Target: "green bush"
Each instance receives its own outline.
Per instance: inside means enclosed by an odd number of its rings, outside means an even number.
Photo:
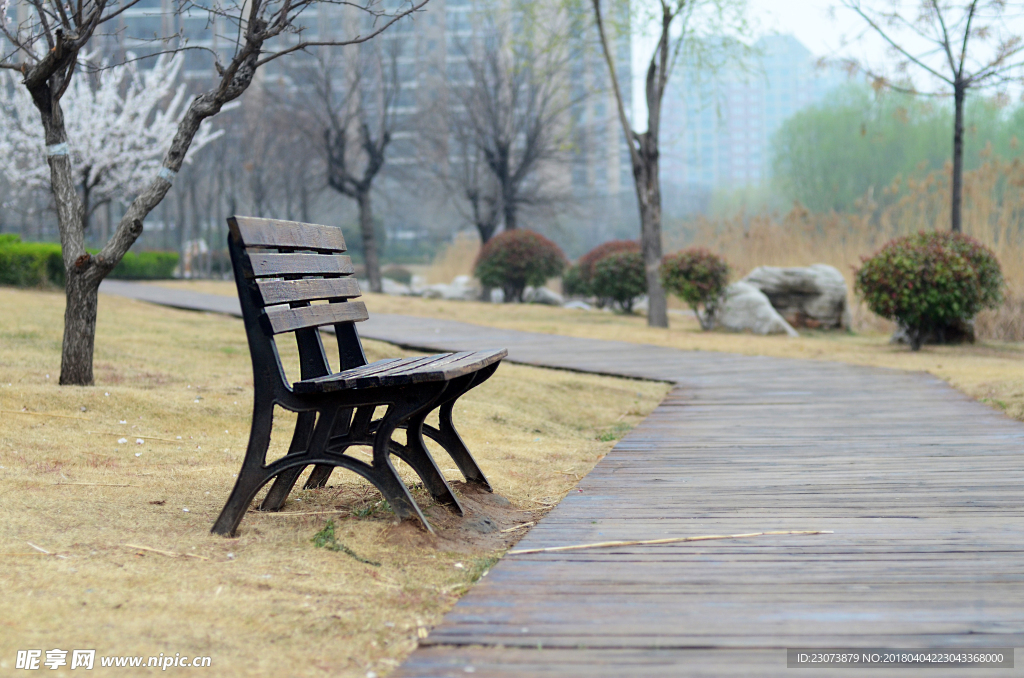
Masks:
[[[592,283],[597,263],[611,254],[622,252],[640,252],[640,245],[638,241],[628,240],[614,240],[603,243],[592,249],[578,259],[577,265],[573,267],[577,271],[573,275],[574,294],[582,296],[598,296],[592,287]]]
[[[167,279],[171,278],[179,260],[179,256],[177,252],[154,251],[133,252],[129,251],[124,256],[108,277],[113,279],[136,280],[144,280]]]
[[[620,251],[608,255],[598,261],[595,266],[591,284],[595,294],[601,298],[610,300],[617,304],[622,311],[631,314],[634,301],[647,292],[646,272],[641,254],[637,251]]]
[[[521,301],[525,286],[540,287],[550,278],[557,276],[564,270],[566,263],[565,256],[557,245],[540,234],[528,230],[516,229],[496,235],[484,245],[477,258],[474,269],[475,275],[485,287],[501,287],[506,302]]]
[[[721,257],[703,248],[692,248],[664,256],[660,269],[660,278],[664,288],[682,299],[694,310],[703,330],[709,330],[713,326],[715,313],[728,283],[729,267]]]
[[[5,234],[0,237],[0,285],[10,285],[19,287],[64,286],[65,278],[61,247],[56,243],[23,243],[17,235]],[[178,261],[178,254],[173,252],[128,252],[110,274],[109,278],[134,280],[171,278]],[[90,250],[94,255],[97,250]]]
[[[583,279],[581,267],[577,264],[567,268],[562,277],[562,284],[563,294],[567,296],[591,296],[592,292],[589,283]]]
[[[872,311],[883,317],[897,322],[905,328],[912,350],[919,350],[926,337],[933,335],[942,337],[946,330],[968,322],[983,308],[996,308],[1002,301],[1003,277],[997,260],[990,250],[968,236],[947,232],[920,233],[892,240],[871,258],[865,258],[862,266],[856,273],[856,288]]]
[[[5,234],[0,241],[0,285],[8,285],[20,287],[31,287],[64,286],[64,271],[60,245],[53,243],[23,243],[17,235]]]

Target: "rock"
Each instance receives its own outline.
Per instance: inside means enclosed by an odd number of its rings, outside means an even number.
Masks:
[[[766,295],[775,309],[793,326],[828,329],[849,328],[851,320],[847,299],[848,293],[845,279],[837,268],[822,263],[806,267],[785,268],[764,266],[756,268],[741,281],[756,287]]]
[[[470,275],[460,275],[455,277],[448,287],[449,294],[444,298],[458,300],[477,300],[479,296],[480,291],[475,280]]]
[[[574,301],[567,302],[563,304],[563,308],[581,310],[592,310],[592,306],[584,301],[576,300],[572,300]]]
[[[382,278],[382,290],[384,294],[393,295],[408,296],[412,294],[410,287],[406,285],[388,278]]]
[[[756,287],[741,280],[726,287],[725,297],[715,317],[717,326],[734,331],[751,331],[758,335],[786,334],[792,337],[800,336],[773,307],[767,296]]]
[[[470,276],[463,275],[457,277],[449,284],[440,283],[427,286],[423,289],[421,296],[430,299],[465,300],[476,300],[479,295],[479,291],[474,281]]]
[[[545,287],[528,287],[524,289],[523,298],[523,302],[528,303],[561,306],[565,303],[562,295]]]
[[[426,276],[416,274],[412,276],[409,286],[413,294],[421,295],[428,285]]]
[[[492,288],[490,292],[490,303],[504,303],[504,293],[503,289],[499,288]]]

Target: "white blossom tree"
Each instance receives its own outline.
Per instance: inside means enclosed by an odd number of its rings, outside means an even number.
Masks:
[[[56,207],[66,281],[66,303],[60,384],[89,385],[93,383],[93,357],[99,285],[143,232],[143,220],[162,201],[185,160],[203,121],[216,115],[248,89],[258,70],[280,57],[312,48],[362,43],[373,38],[404,17],[424,7],[428,0],[396,0],[385,5],[379,0],[174,0],[172,10],[176,15],[209,16],[208,31],[216,35],[216,44],[228,46],[227,53],[207,48],[215,75],[211,86],[193,98],[178,121],[170,144],[162,147],[162,156],[157,173],[149,175],[121,218],[108,242],[93,256],[85,250],[83,201],[79,195],[63,99],[76,78],[89,68],[82,60],[95,36],[115,32],[122,13],[138,4],[138,0],[21,0],[17,22],[9,21],[7,7],[0,7],[0,32],[7,41],[0,48],[0,68],[17,72],[36,109],[50,174],[50,187]],[[330,6],[373,16],[366,30],[354,31],[341,40],[307,37],[307,23],[314,26]],[[150,43],[172,51],[194,48],[176,43],[175,34]]]
[[[114,200],[137,194],[159,169],[163,154],[173,139],[185,100],[185,84],[174,86],[184,60],[184,54],[161,55],[150,70],[140,70],[134,56],[129,53],[127,62],[108,68],[104,63],[94,77],[80,77],[73,80],[64,97],[65,121],[69,141],[68,149],[83,210],[83,228],[88,229],[94,211]],[[0,171],[14,187],[23,191],[50,189],[50,169],[46,161],[44,138],[38,130],[38,113],[27,89],[18,87],[12,74],[0,74]],[[202,126],[186,154],[186,163],[200,149],[223,133]]]

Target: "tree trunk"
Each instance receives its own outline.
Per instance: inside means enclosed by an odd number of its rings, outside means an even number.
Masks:
[[[507,200],[506,199],[504,209],[504,227],[506,231],[516,230],[517,226],[517,221],[516,208],[515,204]]]
[[[364,262],[371,292],[382,293],[382,285],[378,252],[370,192],[368,189],[358,192],[357,199],[359,209],[360,225],[363,247]]]
[[[953,160],[951,188],[951,232],[956,233],[962,232],[963,153],[964,119],[964,109],[966,89],[962,83],[958,82],[954,86],[955,115],[953,145]]]
[[[66,280],[66,300],[60,381],[60,385],[90,385],[94,384],[93,365],[93,355],[98,303],[98,284],[92,282],[91,277],[77,271],[69,271]]]
[[[668,328],[666,293],[661,284],[659,273],[662,256],[661,220],[662,216],[657,142],[648,134],[637,135],[640,146],[640,167],[634,167],[635,181],[640,211],[641,229],[641,246],[648,292],[648,326]]]

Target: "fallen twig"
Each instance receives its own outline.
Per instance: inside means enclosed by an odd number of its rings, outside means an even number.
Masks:
[[[712,535],[645,540],[625,541],[613,541],[564,546],[530,549],[522,549],[509,551],[506,555],[518,555],[548,552],[556,552],[599,548],[644,545],[654,545],[698,541],[734,539],[774,535],[805,535],[834,534],[830,529],[820,531],[775,531],[727,535]]]
[[[43,554],[52,554],[49,551],[30,542],[26,542],[29,546]]]
[[[500,530],[501,533],[506,533],[511,532],[528,527],[532,526],[536,524],[533,520],[522,524],[511,527],[506,529]]]
[[[38,416],[62,418],[75,419],[77,420],[90,421],[89,418],[77,416],[51,413],[47,413],[33,412],[25,410],[0,410],[0,413],[19,414],[24,414]]]
[[[134,485],[126,484],[100,483],[85,482],[65,482],[61,483],[54,483],[54,485],[68,485],[91,486],[99,486],[122,487],[131,487]]]
[[[156,553],[168,557],[175,558],[183,556],[195,558],[203,560],[209,560],[209,558],[195,554],[187,553],[181,554],[140,545],[130,544],[122,544],[121,546],[132,549]]]
[[[544,502],[527,498],[527,500],[532,502],[543,506],[552,507],[556,505],[555,503],[548,502]]]

